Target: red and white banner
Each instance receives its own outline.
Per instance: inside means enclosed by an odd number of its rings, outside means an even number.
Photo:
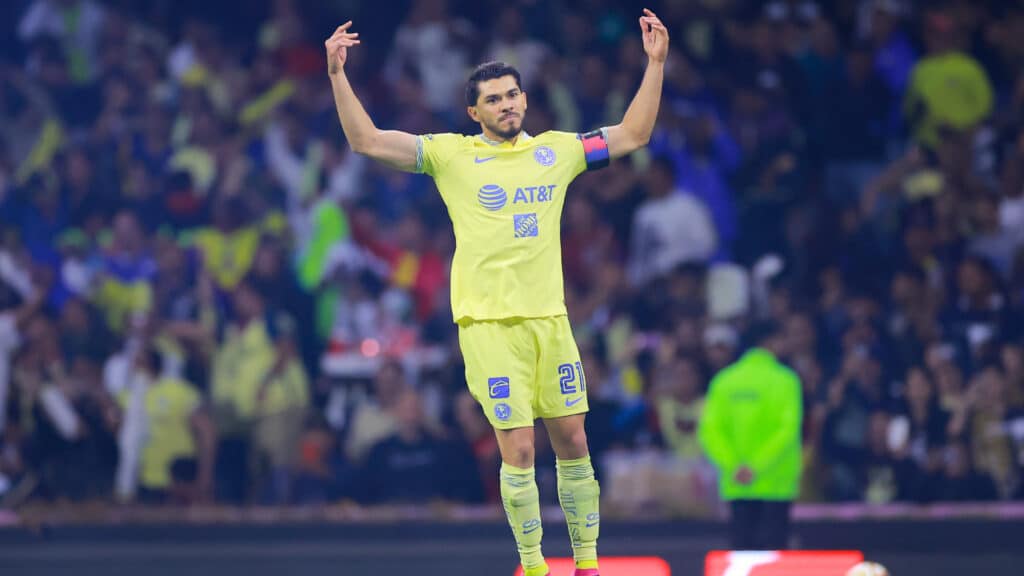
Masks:
[[[705,558],[705,576],[845,576],[850,568],[863,561],[864,557],[860,551],[712,551]]]

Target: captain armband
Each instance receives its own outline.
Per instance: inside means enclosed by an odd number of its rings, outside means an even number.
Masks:
[[[610,161],[610,157],[607,139],[607,128],[601,128],[578,136],[582,142],[584,151],[587,170],[596,170],[607,166]]]

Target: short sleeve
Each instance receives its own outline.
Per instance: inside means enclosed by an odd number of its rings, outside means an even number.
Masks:
[[[416,172],[436,176],[457,152],[462,136],[450,133],[428,134],[417,136]]]
[[[554,140],[559,162],[566,161],[570,162],[571,175],[573,178],[587,169],[582,142],[578,133],[557,131],[552,131],[545,133],[554,136]]]

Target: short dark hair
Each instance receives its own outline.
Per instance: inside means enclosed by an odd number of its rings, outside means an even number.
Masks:
[[[750,327],[746,335],[747,343],[748,347],[760,347],[766,345],[770,340],[783,334],[783,326],[778,322],[770,319],[757,322]]]
[[[490,61],[479,65],[474,69],[469,78],[466,85],[466,101],[468,106],[475,106],[480,94],[479,87],[480,82],[499,78],[510,75],[514,78],[518,87],[522,90],[521,76],[518,70],[511,66],[503,62],[497,61]]]

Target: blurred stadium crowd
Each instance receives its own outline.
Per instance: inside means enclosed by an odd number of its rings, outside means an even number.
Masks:
[[[447,267],[455,244],[443,204],[428,177],[394,172],[350,153],[336,118],[321,44],[338,23],[352,17],[364,43],[349,53],[348,74],[377,125],[419,133],[475,130],[459,101],[468,69],[482,60],[500,59],[519,67],[529,99],[527,131],[590,129],[619,122],[645,66],[633,3],[604,0],[404,0],[385,12],[358,0],[261,2],[22,0],[2,3],[0,79],[0,504],[101,500],[164,503],[306,504],[352,500],[363,502],[497,501],[498,450],[488,424],[467,392],[448,300]],[[752,321],[781,324],[805,392],[803,501],[1007,500],[1024,497],[1024,74],[1024,2],[873,0],[666,0],[651,3],[674,37],[659,121],[649,149],[575,181],[562,220],[566,297],[590,386],[589,437],[608,500],[639,507],[662,501],[694,513],[714,502],[713,478],[694,436],[709,378],[741,352]],[[541,494],[554,495],[553,455],[540,438],[537,468]]]

